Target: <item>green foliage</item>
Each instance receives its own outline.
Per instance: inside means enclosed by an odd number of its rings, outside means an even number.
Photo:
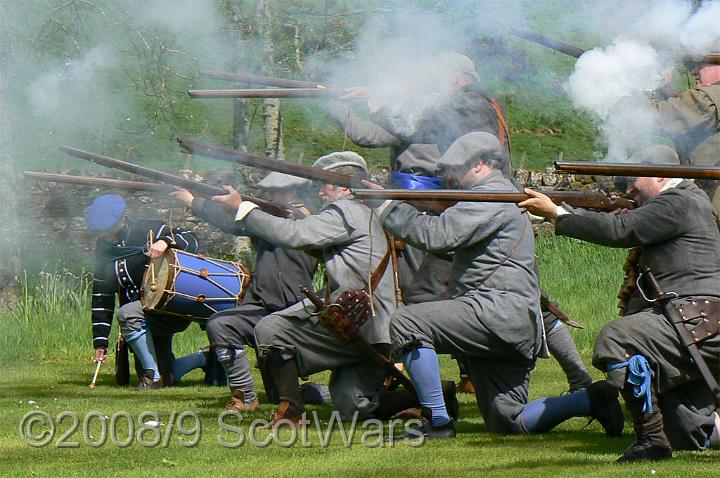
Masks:
[[[91,281],[85,276],[77,276],[66,270],[53,272],[41,272],[35,277],[25,277],[22,282],[21,301],[17,309],[3,319],[4,332],[0,336],[0,357],[18,357],[22,351],[32,351],[34,356],[41,360],[59,356],[72,356],[77,354],[91,342],[89,325]]]
[[[552,299],[559,301],[559,307],[586,327],[581,332],[572,328],[574,337],[580,349],[589,352],[592,348],[594,340],[602,326],[618,316],[617,295],[623,280],[622,266],[627,254],[626,250],[606,248],[573,239],[547,233],[537,237],[537,252],[541,284]]]

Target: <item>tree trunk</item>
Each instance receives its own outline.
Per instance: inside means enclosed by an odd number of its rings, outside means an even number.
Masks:
[[[2,204],[0,208],[0,298],[0,308],[12,308],[19,298],[20,294],[19,279],[21,272],[20,245],[17,194],[13,156],[11,149],[11,142],[12,134],[5,97],[8,79],[4,73],[4,69],[0,69],[0,200]],[[6,66],[10,65],[12,54],[11,49],[11,35],[6,24],[0,24],[0,29],[3,33],[0,39],[0,65]],[[0,19],[7,17],[0,1]]]
[[[275,98],[263,99],[263,108],[265,139],[265,152],[266,156],[277,159],[285,159],[285,154],[282,133],[282,123],[280,103],[280,99]],[[274,51],[274,46],[272,36],[272,15],[271,6],[272,2],[269,0],[257,0],[257,7],[258,26],[263,44],[263,74],[274,76],[271,67],[273,63]]]

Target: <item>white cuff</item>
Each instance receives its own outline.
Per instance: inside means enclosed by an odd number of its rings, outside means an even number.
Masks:
[[[248,201],[243,201],[238,208],[235,217],[235,221],[238,222],[244,220],[249,213],[254,209],[259,208],[258,204]]]
[[[556,212],[556,216],[558,217],[564,215],[570,214],[568,211],[561,206],[557,206]]]

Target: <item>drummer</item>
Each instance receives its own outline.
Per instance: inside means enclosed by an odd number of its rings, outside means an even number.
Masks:
[[[236,223],[234,214],[227,211],[217,202],[194,197],[189,191],[181,189],[170,194],[179,201],[192,209],[193,213],[226,232],[236,235],[249,235],[256,253],[255,267],[249,286],[239,307],[222,311],[212,316],[207,325],[208,336],[227,375],[231,394],[226,410],[255,410],[259,405],[244,345],[255,347],[254,326],[263,317],[277,311],[285,309],[301,300],[300,286],[311,287],[317,260],[304,252],[297,250],[284,249],[248,232],[243,226]],[[318,212],[311,196],[312,181],[272,171],[258,183],[258,188],[262,191],[264,199],[293,206],[306,215]],[[305,382],[301,390],[308,402],[316,403],[329,400],[327,387]],[[278,403],[278,399],[272,376],[265,372],[267,368],[260,366],[268,402]]]
[[[99,235],[95,248],[94,274],[92,292],[92,330],[96,361],[103,362],[107,357],[108,339],[111,330],[117,294],[120,306],[117,316],[122,336],[140,362],[143,371],[137,389],[155,389],[174,384],[188,371],[205,365],[206,359],[202,351],[175,360],[172,350],[172,334],[185,330],[191,322],[182,318],[145,315],[140,300],[140,288],[146,264],[150,258],[160,257],[169,247],[194,252],[198,251],[198,241],[193,233],[179,228],[172,228],[160,221],[131,219],[126,212],[126,202],[120,195],[105,194],[96,198],[85,211],[85,222],[87,229]]]

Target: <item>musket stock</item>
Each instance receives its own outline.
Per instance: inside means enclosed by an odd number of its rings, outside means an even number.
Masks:
[[[70,155],[108,167],[147,177],[164,183],[183,188],[206,197],[218,196],[229,194],[225,189],[191,180],[165,172],[141,166],[106,156],[90,152],[67,146],[60,146],[60,150]],[[280,204],[253,197],[247,197],[267,213],[282,217],[296,216],[303,217],[302,213],[297,212],[288,213],[295,210],[292,206]]]
[[[236,72],[228,72],[209,70],[200,70],[199,75],[209,78],[232,81],[240,83],[255,84],[259,85],[283,88],[324,88],[323,84],[307,81],[271,77],[247,74]]]
[[[512,191],[497,191],[487,192],[467,190],[414,190],[392,189],[354,189],[355,198],[369,200],[399,200],[412,202],[433,203],[442,203],[445,208],[461,201],[484,202],[519,203],[529,198],[528,194]],[[604,210],[627,209],[633,209],[635,205],[633,201],[618,196],[608,196],[600,192],[584,191],[539,191],[551,198],[558,205],[564,202],[575,207]]]
[[[693,165],[688,166],[666,165],[654,165],[630,163],[612,163],[555,161],[554,165],[557,172],[593,175],[610,176],[653,177],[662,177],[695,179],[716,180],[720,179],[720,167],[709,167]]]
[[[199,90],[188,90],[189,97],[196,99],[240,98],[312,98],[316,97],[337,98],[347,94],[346,90],[342,88],[269,88],[247,89],[221,89]]]

